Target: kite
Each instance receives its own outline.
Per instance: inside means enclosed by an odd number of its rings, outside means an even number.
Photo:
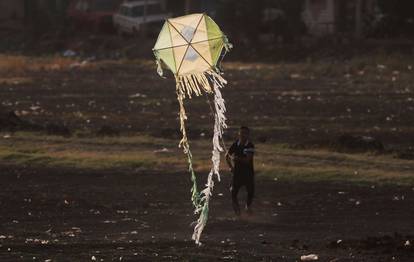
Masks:
[[[180,17],[167,19],[163,26],[153,49],[156,60],[158,74],[163,78],[163,69],[168,69],[173,73],[176,83],[176,93],[179,106],[180,130],[182,134],[182,138],[179,144],[187,158],[192,183],[191,194],[191,200],[199,217],[194,228],[192,239],[199,245],[202,231],[207,223],[210,199],[214,185],[214,176],[220,181],[219,167],[220,163],[220,153],[224,151],[225,147],[222,136],[224,131],[227,127],[225,114],[226,110],[225,103],[220,91],[227,82],[221,75],[222,73],[219,65],[223,57],[232,47],[227,38],[213,20],[205,14],[193,14]],[[206,94],[214,119],[214,128],[212,158],[212,165],[207,179],[206,188],[200,192],[198,191],[195,172],[192,164],[193,157],[187,135],[186,126],[187,115],[184,105],[184,99]],[[213,97],[213,106],[210,100],[210,96]]]

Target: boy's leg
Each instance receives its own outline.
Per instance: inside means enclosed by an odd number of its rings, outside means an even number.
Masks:
[[[231,186],[232,204],[234,211],[237,214],[235,215],[240,215],[240,208],[237,196],[240,188],[240,184],[236,181],[233,178],[232,186]]]
[[[247,196],[246,206],[249,211],[250,208],[254,197],[255,189],[254,179],[250,179],[252,180],[247,183],[246,182]]]

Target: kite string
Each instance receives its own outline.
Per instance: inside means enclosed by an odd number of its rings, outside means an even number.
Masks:
[[[180,120],[180,130],[182,134],[182,138],[178,146],[183,148],[183,152],[187,155],[188,167],[189,171],[191,175],[191,180],[193,184],[191,190],[192,196],[191,194],[191,199],[193,204],[196,209],[196,213],[200,208],[200,194],[198,191],[196,177],[192,161],[193,157],[191,152],[189,143],[188,142],[186,129],[185,124],[187,117],[184,105],[184,100],[185,96],[182,90],[177,83],[177,98],[179,103],[180,109],[180,114],[179,112]]]

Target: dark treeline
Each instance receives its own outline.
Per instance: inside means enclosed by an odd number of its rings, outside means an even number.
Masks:
[[[299,36],[305,35],[307,31],[302,16],[306,0],[190,0],[167,0],[168,9],[175,15],[182,15],[189,7],[200,6],[192,11],[205,11],[202,6],[211,8],[215,18],[233,38],[255,40],[262,34],[271,34],[286,42],[290,42]],[[375,12],[363,17],[366,28],[365,36],[382,38],[399,36],[408,37],[414,36],[414,0],[376,0]],[[71,26],[65,18],[65,10],[72,0],[25,0],[26,24],[38,31]],[[345,18],[348,14],[338,12],[336,25],[341,28],[353,28],[353,20]],[[335,0],[338,5],[343,4],[342,0]],[[345,0],[350,2],[358,0]]]
[[[256,39],[261,34],[265,34],[270,33],[280,37],[288,42],[298,36],[306,34],[306,27],[303,22],[302,15],[305,4],[305,0],[217,0],[217,20],[226,27],[226,31],[231,33],[237,38],[243,38]],[[363,19],[365,24],[365,35],[369,37],[387,38],[388,37],[414,37],[414,0],[377,0],[375,12],[370,14],[364,15]],[[342,29],[347,28],[350,30],[354,27],[353,19],[345,16],[350,15],[339,12],[337,15],[337,26]],[[345,21],[348,25],[342,25]]]
[[[383,37],[408,36],[414,37],[414,0],[378,0],[378,6],[381,13],[379,18],[373,30],[374,36]]]
[[[253,41],[257,40],[260,34],[273,34],[281,37],[285,40],[293,40],[296,36],[303,35],[306,31],[306,27],[302,20],[303,5],[305,1],[301,0],[255,0],[253,4],[251,0],[219,0],[217,6],[217,11],[216,18],[223,27],[226,32],[233,38],[244,40],[248,39]]]

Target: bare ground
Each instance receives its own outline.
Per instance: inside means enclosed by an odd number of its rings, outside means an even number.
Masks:
[[[283,182],[262,178],[257,181],[258,191],[253,215],[245,215],[240,219],[235,219],[230,208],[228,188],[229,177],[225,175],[222,182],[215,189],[216,194],[212,202],[210,219],[202,239],[203,247],[196,247],[190,238],[192,231],[191,223],[195,218],[192,214],[189,199],[187,173],[142,173],[111,171],[98,172],[44,168],[36,169],[19,168],[3,166],[1,180],[4,187],[0,194],[2,214],[0,261],[40,260],[65,261],[87,261],[93,257],[107,261],[152,261],[156,260],[175,261],[205,261],[226,260],[255,261],[297,261],[302,254],[317,253],[322,261],[412,261],[414,254],[413,246],[404,244],[414,242],[413,222],[414,188],[404,186],[357,185],[342,183]]]
[[[0,182],[3,186],[0,192],[0,261],[47,261],[85,261],[95,259],[99,261],[204,261],[227,260],[256,261],[299,261],[301,255],[313,253],[320,255],[320,261],[413,261],[414,219],[413,161],[397,159],[393,152],[413,147],[412,111],[414,111],[411,70],[404,60],[382,66],[375,62],[340,64],[331,63],[288,65],[229,64],[226,76],[231,84],[222,92],[227,101],[230,129],[225,138],[230,141],[237,126],[247,124],[252,127],[259,152],[257,159],[257,196],[253,215],[235,219],[230,208],[228,187],[229,175],[223,173],[223,181],[217,185],[212,203],[209,223],[203,235],[203,246],[197,248],[191,240],[192,223],[195,219],[189,199],[189,181],[179,152],[169,144],[164,146],[177,157],[159,157],[150,153],[163,146],[142,141],[125,146],[115,143],[111,146],[96,146],[102,140],[93,136],[101,126],[108,125],[121,131],[121,138],[138,134],[175,141],[179,134],[173,81],[159,80],[153,67],[144,61],[99,62],[70,68],[67,62],[56,61],[57,67],[52,60],[44,68],[37,66],[22,70],[6,70],[1,68],[0,97],[4,111],[14,110],[23,118],[37,123],[64,122],[73,132],[74,140],[54,140],[40,135],[35,139],[5,131],[0,146]],[[342,133],[376,136],[388,149],[381,155],[373,154],[351,155],[333,152],[325,146]],[[192,141],[205,141],[211,134],[211,121],[205,98],[189,100],[189,128]],[[127,155],[132,151],[138,157],[149,155],[159,160],[136,167],[122,166],[95,169],[96,164],[111,160],[111,155]],[[61,159],[67,150],[75,163],[60,165],[52,161]],[[82,158],[94,159],[94,164],[76,165]],[[363,179],[353,182],[352,174],[360,175]],[[204,159],[208,157],[205,149],[198,149]],[[14,68],[24,68],[28,65],[23,61]],[[316,179],[303,179],[302,173]],[[286,144],[288,149],[280,148],[280,144]],[[206,165],[198,164],[202,171]]]

